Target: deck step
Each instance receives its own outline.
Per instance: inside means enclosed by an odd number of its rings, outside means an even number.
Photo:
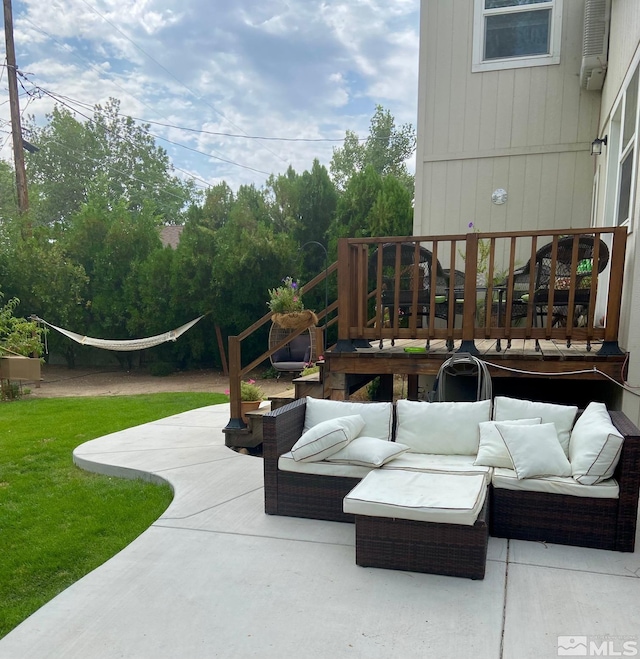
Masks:
[[[291,388],[276,394],[268,396],[268,400],[271,405],[271,410],[277,409],[295,400],[295,388]]]
[[[303,398],[309,396],[315,398],[324,398],[324,387],[320,377],[320,372],[296,378],[293,381],[295,388],[295,399]]]

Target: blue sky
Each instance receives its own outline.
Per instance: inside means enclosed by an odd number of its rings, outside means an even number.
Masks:
[[[79,103],[91,106],[117,96],[124,114],[176,127],[151,126],[153,134],[209,155],[203,155],[158,139],[157,143],[167,150],[181,177],[193,176],[199,188],[225,180],[235,189],[242,183],[263,185],[269,173],[283,173],[290,164],[298,171],[310,168],[315,157],[328,166],[335,142],[271,141],[215,136],[197,130],[255,136],[342,140],[347,129],[365,137],[377,103],[390,110],[398,123],[416,123],[419,24],[419,0],[181,0],[13,0],[14,28],[18,68],[28,74],[27,91],[37,86],[61,97],[81,114],[92,114]],[[11,161],[7,81],[3,67],[0,83],[0,157]],[[55,103],[49,96],[22,96],[21,109],[41,121]],[[0,48],[4,61],[4,34]]]

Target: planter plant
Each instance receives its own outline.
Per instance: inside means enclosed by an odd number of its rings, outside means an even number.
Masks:
[[[241,413],[243,421],[247,423],[246,413],[258,409],[264,397],[262,389],[257,385],[255,380],[251,379],[247,381],[241,381]]]
[[[298,329],[308,327],[317,324],[317,317],[313,311],[305,309],[303,304],[300,286],[292,277],[285,277],[281,286],[269,290],[270,299],[267,304],[272,313],[272,320],[276,325],[288,329]]]

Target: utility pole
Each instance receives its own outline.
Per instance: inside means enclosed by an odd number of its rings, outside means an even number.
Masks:
[[[18,206],[21,213],[25,213],[29,208],[23,145],[16,70],[17,72],[13,31],[13,24],[11,0],[3,0],[4,8],[4,19],[6,50],[7,72],[9,87],[9,99],[11,116],[14,159],[18,202]]]

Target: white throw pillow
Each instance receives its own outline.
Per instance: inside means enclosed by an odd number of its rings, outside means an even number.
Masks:
[[[613,424],[604,403],[591,402],[576,422],[571,435],[569,454],[573,476],[575,480],[584,485],[593,485],[612,477],[620,457],[623,443],[623,437]]]
[[[398,443],[365,436],[358,436],[337,452],[329,456],[326,460],[333,463],[361,465],[362,466],[380,467],[407,451],[409,447]]]
[[[570,406],[548,403],[544,403],[498,396],[494,402],[494,413],[493,420],[498,421],[541,417],[542,424],[555,423],[558,439],[567,457],[569,453],[569,444],[571,431],[578,410],[577,406]]]
[[[320,461],[340,450],[359,434],[364,427],[364,421],[359,414],[327,420],[318,424],[303,434],[290,450],[295,461]]]
[[[478,451],[479,437],[479,423],[490,420],[491,408],[491,400],[472,402],[442,402],[432,403],[403,400],[397,401],[397,429],[396,440],[408,446],[410,452],[446,455],[476,455]]]
[[[324,421],[350,415],[361,415],[365,423],[364,431],[360,434],[390,441],[392,435],[393,413],[393,405],[389,402],[382,402],[370,403],[326,400],[307,397],[304,427],[304,432]]]
[[[498,423],[497,427],[508,449],[518,479],[531,478],[546,476],[571,476],[571,466],[559,442],[555,426],[553,423],[519,426]]]
[[[473,464],[479,466],[500,467],[509,469],[513,469],[513,464],[509,453],[500,433],[496,427],[499,422],[502,425],[539,425],[542,421],[540,417],[529,419],[518,419],[501,422],[491,421],[483,422],[479,424],[479,445],[478,454]]]

